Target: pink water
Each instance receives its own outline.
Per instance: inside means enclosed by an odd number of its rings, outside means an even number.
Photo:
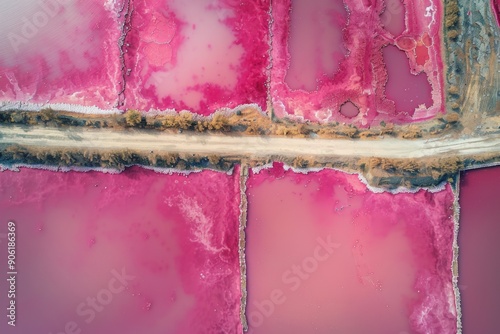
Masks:
[[[187,110],[206,115],[220,109],[235,108],[239,105],[253,103],[266,110],[269,97],[276,117],[325,122],[344,122],[366,127],[385,121],[405,123],[428,119],[443,111],[443,67],[440,48],[441,42],[442,3],[436,0],[414,1],[407,0],[367,1],[345,0],[308,2],[295,0],[263,1],[204,0],[194,1],[169,0],[99,1],[22,0],[3,4],[0,11],[0,28],[6,32],[0,40],[0,103],[60,104],[56,107],[88,112],[97,110],[82,107],[96,106],[101,109]],[[401,98],[385,85],[400,80],[400,64],[393,69],[400,56],[386,55],[387,45],[396,46],[405,52],[411,73],[427,78],[425,92],[415,92],[413,88],[404,91],[407,96]],[[360,111],[354,115],[340,109],[350,100]],[[425,81],[409,79],[410,88]],[[404,77],[409,78],[408,70],[404,67]],[[273,65],[268,64],[271,53]]]
[[[422,190],[414,194],[373,193],[355,176],[332,170],[297,175],[277,164],[273,168],[252,174],[248,183],[249,210],[247,234],[248,291],[249,297],[247,312],[251,333],[442,333],[456,332],[456,316],[451,277],[451,267],[453,232],[452,209],[453,195],[450,187],[434,193]]]
[[[500,280],[500,263],[497,257],[500,252],[500,245],[497,240],[500,233],[500,208],[498,198],[498,191],[500,187],[500,167],[496,167],[465,172],[461,178],[460,197],[460,202],[459,261],[459,285],[461,297],[462,318],[464,333],[498,333],[500,329],[500,307],[498,303],[500,299],[500,290],[497,285]]]
[[[385,8],[380,17],[382,26],[394,36],[399,36],[405,29],[405,8],[403,0],[385,0]]]
[[[415,109],[419,107],[426,108],[432,106],[432,88],[425,73],[420,73],[416,75],[412,74],[408,59],[404,51],[400,50],[395,46],[388,46],[383,49],[384,60],[387,65],[388,80],[386,84],[386,97],[395,102],[396,111],[413,115]]]
[[[117,12],[118,4],[103,6],[103,2],[98,0],[81,0],[73,1],[45,0],[39,1],[21,0],[5,2],[0,6],[0,29],[3,33],[0,39],[0,102],[11,101],[38,103],[66,103],[110,109],[116,106],[120,84],[120,68],[119,51],[117,44],[120,34]]]
[[[308,91],[314,91],[323,79],[330,78],[338,69],[340,61],[346,56],[346,50],[343,45],[342,32],[348,16],[342,0],[331,1],[327,0],[316,0],[312,1],[292,0],[290,19],[291,20],[288,47],[290,55],[290,64],[285,79],[288,86],[292,89],[302,89]]]
[[[209,114],[220,108],[234,108],[241,104],[256,103],[262,108],[266,108],[268,54],[269,50],[268,27],[270,1],[237,2],[230,0],[206,0],[194,1],[166,0],[102,1],[23,0],[2,4],[0,9],[0,28],[5,33],[0,39],[0,102],[17,102],[43,104],[65,104],[62,108],[69,108],[87,112],[94,109],[84,109],[80,106],[94,106],[107,110],[116,108],[150,110],[185,109],[202,114]]]
[[[417,1],[403,0],[391,0],[374,2],[350,0],[329,2],[320,0],[311,2],[283,0],[273,2],[272,40],[273,44],[270,89],[274,113],[277,117],[324,122],[341,122],[366,127],[385,121],[406,123],[428,119],[444,111],[443,78],[443,67],[440,48],[441,42],[442,2],[434,0]],[[353,116],[341,109],[348,100],[358,107],[359,112]],[[400,87],[394,82],[401,82],[402,97],[394,87]],[[399,54],[388,50],[396,47],[404,51]],[[401,56],[406,56],[404,65]]]
[[[2,257],[2,272],[6,273],[7,246],[6,233],[8,220],[16,223],[17,316],[15,328],[7,325],[6,312],[8,286],[5,278],[0,281],[0,303],[4,305],[0,329],[1,333],[78,333],[108,334],[167,333],[237,333],[242,330],[239,322],[240,292],[240,276],[238,256],[238,226],[239,208],[238,173],[231,175],[209,171],[184,176],[179,174],[165,175],[133,167],[118,175],[95,172],[57,172],[29,169],[22,169],[19,173],[7,171],[0,173],[0,209],[3,219],[0,226],[0,253]]]
[[[268,20],[269,0],[259,1],[238,2],[227,0],[202,0],[198,1],[164,0],[147,1],[143,0],[135,0],[131,23],[131,30],[127,37],[126,67],[130,73],[128,77],[125,106],[145,110],[186,109],[202,114],[208,114],[222,107],[233,108],[240,104],[255,103],[266,109],[266,75],[268,44]]]
[[[500,27],[500,2],[497,0],[491,0],[491,8],[494,16],[499,27]]]
[[[352,118],[358,115],[359,114],[359,110],[357,106],[355,106],[352,102],[348,101],[347,102],[343,104],[340,108],[340,113],[346,117],[351,118]]]

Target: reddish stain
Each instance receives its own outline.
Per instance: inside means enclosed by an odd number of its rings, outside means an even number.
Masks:
[[[419,44],[415,49],[416,56],[416,60],[417,64],[423,66],[429,60],[429,56],[428,49],[425,45],[421,45]]]

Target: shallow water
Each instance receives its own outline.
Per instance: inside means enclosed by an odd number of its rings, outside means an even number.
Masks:
[[[362,127],[377,125],[381,122],[407,123],[432,117],[443,111],[443,66],[441,58],[441,26],[442,4],[437,1],[388,0],[375,2],[351,0],[328,2],[321,0],[310,2],[287,0],[272,2],[274,18],[281,17],[272,21],[272,63],[270,87],[274,114],[281,118],[353,124]],[[346,102],[352,102],[360,111],[354,114],[345,112]]]
[[[405,29],[405,6],[402,0],[385,0],[385,9],[380,16],[382,26],[394,36],[399,36]]]
[[[423,106],[424,109],[433,105],[432,96],[432,88],[425,73],[413,74],[410,67],[409,60],[404,51],[400,50],[395,46],[388,46],[383,49],[384,62],[386,63],[388,75],[388,80],[386,84],[386,97],[395,102],[396,111],[412,115],[419,106]]]
[[[450,187],[436,193],[421,191],[415,194],[404,193],[396,195],[386,193],[376,194],[366,189],[356,176],[330,170],[310,173],[306,175],[284,172],[278,164],[273,169],[265,170],[251,177],[248,183],[249,209],[247,237],[248,290],[249,296],[247,312],[251,333],[368,333],[453,332],[456,328],[456,316],[453,311],[454,303],[451,281],[451,252],[453,223],[450,215],[453,198]]]
[[[0,28],[3,33],[0,39],[0,101],[15,101],[35,103],[69,103],[108,109],[115,107],[117,102],[120,79],[119,73],[120,69],[119,51],[117,44],[120,35],[119,22],[115,8],[103,6],[102,2],[96,0],[74,1],[48,0],[36,1],[23,0],[11,2],[3,2],[0,8]]]
[[[500,309],[498,302],[500,298],[500,290],[497,285],[500,280],[500,261],[496,258],[500,251],[498,240],[500,233],[499,219],[500,215],[500,209],[497,192],[500,187],[500,167],[493,167],[478,170],[468,171],[462,174],[460,192],[460,204],[459,259],[459,286],[461,297],[462,318],[464,333],[495,333],[500,331],[500,320],[498,316]]]
[[[0,325],[1,331],[11,333],[61,333],[67,328],[79,328],[84,333],[218,333],[221,328],[233,333],[239,330],[240,275],[238,257],[238,236],[239,198],[237,177],[209,171],[187,175],[168,175],[134,168],[117,175],[94,172],[55,172],[22,168],[20,173],[0,172],[0,209],[4,218],[0,232],[6,233],[8,219],[16,223],[17,239],[17,326],[12,328],[3,320]],[[1,256],[7,258],[7,244],[0,238]],[[7,305],[7,293],[2,293],[0,299],[1,305]],[[6,279],[0,282],[1,291],[7,291]],[[6,273],[5,261],[1,268]]]
[[[134,11],[131,23],[131,31],[127,38],[126,62],[130,75],[127,79],[126,106],[145,110],[154,109],[186,109],[202,114],[208,114],[222,107],[235,108],[238,104],[256,103],[264,108],[266,95],[265,75],[268,41],[267,13],[269,1],[253,2],[237,2],[221,0],[182,1],[176,0],[151,1],[137,0],[134,4]]]
[[[285,79],[288,86],[292,89],[303,89],[309,91],[315,91],[321,81],[332,76],[338,70],[340,62],[346,54],[346,50],[343,44],[342,33],[347,17],[347,13],[342,0],[331,1],[325,0],[304,1],[300,0],[292,1],[290,20],[291,20],[288,47],[290,55],[290,64]]]

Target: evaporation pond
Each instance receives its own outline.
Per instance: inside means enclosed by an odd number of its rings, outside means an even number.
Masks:
[[[484,169],[465,172],[461,178],[460,195],[460,205],[459,260],[459,287],[460,291],[464,333],[495,333],[500,332],[500,307],[498,303],[500,299],[500,289],[498,285],[500,278],[500,262],[497,257],[500,252],[500,245],[498,241],[500,234],[500,210],[498,192],[500,188],[500,167],[493,167]]]
[[[285,170],[277,163],[272,168],[251,174],[248,184],[249,207],[247,232],[248,300],[247,315],[251,333],[360,333],[451,333],[456,331],[456,316],[451,273],[453,231],[452,209],[453,195],[450,185],[437,192],[420,191],[413,193],[373,193],[356,176],[332,170],[299,174]]]
[[[346,123],[365,128],[383,122],[407,123],[430,118],[443,111],[443,65],[440,52],[443,3],[437,0],[415,1],[403,0],[366,1],[352,0],[281,0],[272,2],[271,36],[272,40],[269,95],[275,117],[302,121],[307,120],[325,123]],[[346,103],[353,103],[352,111],[346,110]]]
[[[114,5],[105,6],[102,1],[76,0],[72,1],[52,0],[19,0],[17,1],[3,1],[0,7],[0,29],[3,33],[0,38],[0,102],[45,103],[53,103],[76,104],[86,106],[96,106],[102,109],[110,109],[116,107],[121,76],[120,52],[118,42],[121,33],[120,26],[120,17]]]
[[[303,89],[309,91],[316,91],[318,82],[326,77],[330,77],[338,70],[339,64],[346,52],[342,39],[342,32],[347,16],[347,12],[342,1],[321,0],[311,1],[293,0],[290,15],[291,20],[288,47],[290,58],[290,66],[287,72],[285,80],[291,89]]]
[[[268,53],[268,20],[269,1],[234,2],[218,0],[185,1],[181,0],[157,1],[135,0],[131,23],[131,30],[127,37],[125,60],[130,75],[127,78],[126,107],[145,110],[156,109],[162,110],[166,109],[187,110],[206,115],[222,107],[233,108],[240,104],[256,103],[265,109],[266,93],[266,72]]]
[[[16,292],[17,318],[15,327],[8,326],[5,316],[9,287],[5,279],[0,280],[0,300],[4,314],[0,327],[0,332],[24,334],[29,333],[82,333],[105,334],[218,333],[222,330],[228,333],[237,333],[240,329],[240,275],[238,253],[238,229],[239,207],[238,173],[229,174],[207,171],[186,175],[174,173],[169,175],[138,168],[128,169],[120,174],[93,172],[58,172],[22,168],[19,172],[5,171],[0,173],[0,209],[3,221],[0,227],[1,271],[7,273],[7,225],[9,220],[16,224]]]

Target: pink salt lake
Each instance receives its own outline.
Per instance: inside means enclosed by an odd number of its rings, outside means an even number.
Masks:
[[[238,172],[232,175],[209,171],[186,175],[176,174],[166,175],[134,167],[120,174],[107,174],[99,172],[57,172],[22,168],[20,172],[3,171],[0,175],[0,210],[3,219],[0,229],[0,255],[7,260],[7,246],[5,236],[8,220],[15,222],[17,235],[16,280],[17,323],[15,327],[7,326],[4,306],[0,332],[17,334],[82,333],[103,334],[116,333],[125,334],[202,333],[241,333],[239,312],[240,302],[240,275],[238,255],[238,229],[239,207]],[[7,280],[0,280],[0,305],[7,305]],[[2,261],[2,273],[7,273],[6,261]]]
[[[360,1],[335,1],[317,0],[306,2],[298,0],[282,0],[273,2],[273,15],[283,19],[274,20],[272,26],[273,40],[270,96],[276,116],[304,120],[353,123],[359,126],[377,125],[382,121],[405,123],[429,118],[443,111],[442,74],[443,69],[440,51],[440,28],[442,4],[432,0],[419,1],[401,0],[378,1],[374,4]]]
[[[117,15],[120,5],[113,2],[103,5],[103,0],[80,0],[70,1],[48,0],[41,1],[25,0],[2,2],[0,13],[0,31],[4,32],[0,38],[0,102],[68,104],[84,106],[95,106],[101,109],[112,109],[118,105],[118,93],[122,86],[120,55],[118,41],[121,34],[120,25],[122,18]]]
[[[185,109],[206,115],[223,108],[234,108],[239,105],[253,103],[266,109],[268,55],[269,51],[268,28],[270,0],[239,2],[221,0],[181,1],[177,0],[127,1],[80,0],[72,1],[48,0],[39,1],[21,0],[3,4],[0,13],[0,29],[5,32],[0,38],[0,102],[56,105],[87,112],[82,106],[99,108],[92,110],[139,109],[144,111],[174,109],[178,111]]]
[[[499,222],[500,212],[498,193],[500,186],[500,167],[496,167],[465,172],[461,178],[460,195],[460,221],[459,244],[460,248],[459,263],[459,286],[461,298],[462,320],[464,333],[500,333],[500,308],[498,302],[500,298],[500,290],[497,285],[500,280],[500,262],[498,258],[500,247],[498,240],[500,233],[500,226]]]
[[[156,0],[152,1],[135,0],[129,33],[126,42],[125,62],[130,74],[127,78],[127,85],[125,105],[129,108],[145,110],[186,109],[201,114],[207,115],[221,108],[234,108],[241,104],[254,103],[266,109],[266,71],[268,59],[268,12],[270,4],[269,0],[255,1],[200,0],[196,1],[170,0]]]
[[[451,276],[453,229],[452,212],[453,194],[449,185],[437,192],[421,190],[414,194],[373,193],[355,176],[332,170],[325,170],[304,175],[282,170],[282,165],[275,164],[273,168],[251,174],[247,185],[249,202],[247,238],[248,290],[249,297],[247,311],[250,333],[395,333],[451,333],[456,331],[457,318]]]
[[[378,2],[374,7],[358,1],[337,1],[316,0],[309,2],[295,0],[235,2],[226,0],[203,0],[186,3],[178,0],[163,0],[104,3],[97,0],[65,2],[50,0],[37,2],[22,0],[4,6],[0,14],[3,30],[8,32],[0,41],[0,84],[1,102],[47,104],[85,111],[81,106],[94,106],[100,109],[187,110],[206,115],[220,109],[235,108],[243,104],[255,104],[265,110],[267,106],[266,97],[271,99],[276,116],[310,120],[353,123],[359,126],[367,126],[384,121],[403,123],[430,118],[443,110],[441,43],[439,32],[443,5],[434,0],[410,1],[387,0]],[[270,11],[272,5],[273,22],[271,38],[269,32]],[[270,38],[272,42],[272,68],[269,73]],[[268,73],[271,77],[269,96],[267,90]]]

